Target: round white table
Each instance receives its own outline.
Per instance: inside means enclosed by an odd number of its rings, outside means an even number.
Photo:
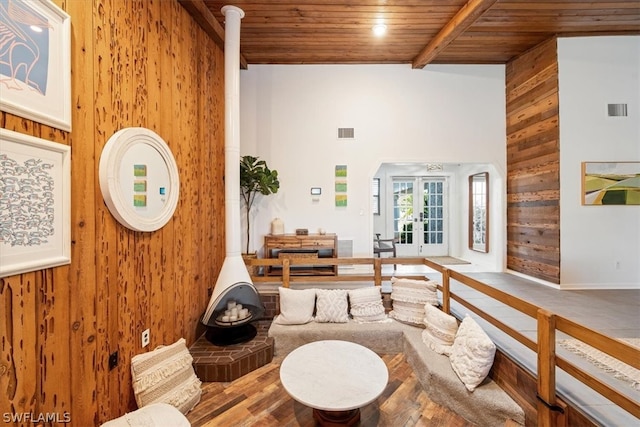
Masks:
[[[388,370],[384,362],[377,354],[365,347],[351,342],[334,340],[323,340],[304,345],[291,352],[283,361],[280,368],[280,379],[284,388],[293,399],[312,408],[314,417],[319,424],[324,426],[341,425],[354,425],[360,421],[360,408],[372,402],[382,394],[388,382]]]

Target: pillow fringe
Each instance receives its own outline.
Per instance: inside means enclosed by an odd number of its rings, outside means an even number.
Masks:
[[[193,358],[190,353],[184,353],[171,361],[164,362],[158,369],[140,373],[138,378],[134,381],[133,387],[135,393],[142,393],[160,382],[170,377],[175,374],[175,372],[180,370],[187,366],[191,365]],[[134,368],[132,364],[132,371]]]
[[[395,298],[392,292],[391,299],[395,301],[406,302],[417,304],[423,304],[438,305],[439,303],[437,297],[427,296],[415,296],[404,295],[399,298],[396,294]]]
[[[200,401],[201,393],[201,381],[195,377],[192,382],[179,390],[175,393],[168,399],[168,403],[174,406],[179,409],[184,413],[190,410]],[[187,406],[194,398],[194,397],[198,399]]]
[[[355,311],[358,316],[367,316],[378,315],[384,313],[384,308],[380,302],[370,302],[364,303],[352,304],[352,315]]]

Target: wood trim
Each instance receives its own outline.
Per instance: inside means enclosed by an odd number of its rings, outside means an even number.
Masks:
[[[556,325],[557,329],[568,334],[590,346],[595,347],[615,358],[635,368],[640,370],[640,357],[638,357],[638,350],[626,343],[617,339],[609,337],[593,329],[584,326],[561,316],[557,316]]]
[[[638,402],[627,396],[619,393],[608,385],[582,369],[569,362],[563,358],[557,356],[556,361],[557,367],[563,370],[567,373],[580,381],[590,388],[604,396],[612,402],[632,414],[636,417],[640,418],[640,408]]]
[[[203,0],[178,0],[178,1],[192,17],[217,45],[224,51],[225,30],[219,23],[211,12],[207,7]],[[246,58],[240,53],[240,69],[248,69],[248,64]]]
[[[452,293],[450,298],[456,301],[483,319],[522,344],[533,351],[537,351],[537,346],[535,342],[519,332],[485,312],[475,306],[456,294]]]
[[[537,384],[538,396],[542,403],[539,407],[538,414],[538,425],[542,427],[551,427],[554,420],[552,408],[556,403],[556,396],[555,392],[556,388],[555,373],[556,368],[555,351],[555,315],[546,310],[538,310],[537,322],[538,328],[537,335],[538,339],[537,352],[537,362],[538,370]]]
[[[437,57],[439,53],[452,43],[460,35],[472,25],[488,10],[495,4],[497,0],[469,0],[423,49],[412,61],[412,69],[423,68]]]
[[[506,293],[467,276],[459,272],[451,270],[451,278],[464,284],[496,300],[508,305],[525,314],[533,318],[536,318],[539,307],[512,295]]]
[[[212,284],[224,258],[224,215],[218,212],[224,201],[224,135],[223,52],[176,1],[130,0],[116,2],[106,0],[84,1],[53,0],[72,17],[71,53],[72,69],[83,71],[71,73],[73,132],[64,132],[0,111],[0,127],[72,146],[71,265],[6,277],[0,280],[0,333],[7,338],[0,352],[0,406],[12,413],[69,413],[74,425],[99,425],[136,408],[131,382],[130,357],[184,337],[193,343],[199,324],[198,319],[206,307],[208,284]],[[97,165],[106,140],[119,129],[137,126],[150,128],[163,137],[176,156],[181,171],[185,171],[185,186],[196,190],[181,192],[181,200],[172,221],[154,233],[134,232],[118,225],[105,206],[97,180]],[[151,344],[143,349],[139,337],[146,328],[151,328]],[[107,357],[117,350],[119,365],[110,371]]]

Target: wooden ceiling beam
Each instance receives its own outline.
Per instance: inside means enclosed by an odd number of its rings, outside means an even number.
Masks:
[[[214,42],[224,51],[224,45],[225,31],[221,24],[216,19],[209,9],[208,9],[203,0],[177,0]],[[240,69],[248,69],[248,64],[246,58],[240,53]]]
[[[423,68],[437,57],[437,55],[465,31],[481,16],[495,4],[498,0],[469,0],[454,16],[423,49],[412,61],[412,68]]]

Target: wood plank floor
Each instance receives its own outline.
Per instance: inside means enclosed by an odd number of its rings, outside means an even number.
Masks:
[[[204,383],[201,402],[187,416],[193,427],[282,426],[315,426],[311,409],[291,399],[282,386],[279,379],[280,360],[275,359],[271,363],[230,383]],[[381,396],[374,402],[361,409],[361,427],[381,426],[432,426],[465,427],[473,425],[448,409],[433,402],[428,398],[403,354],[381,356],[389,370],[389,383]]]

